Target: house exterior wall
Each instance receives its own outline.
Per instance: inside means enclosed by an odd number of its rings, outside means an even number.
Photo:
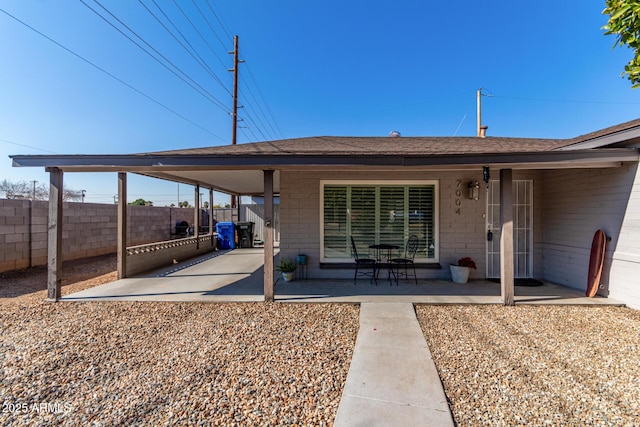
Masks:
[[[542,246],[544,253],[544,279],[556,283],[586,291],[591,244],[595,230],[602,229],[611,240],[607,242],[607,246],[600,294],[623,301],[629,306],[640,309],[640,217],[640,178],[637,164],[628,164],[618,168],[546,171],[542,177],[544,198],[543,215],[544,233]]]
[[[437,180],[439,184],[439,227],[437,236],[440,250],[439,261],[441,268],[435,269],[420,269],[418,273],[419,279],[450,279],[448,264],[454,263],[460,258],[469,256],[475,259],[478,269],[471,272],[471,279],[486,277],[486,193],[481,170],[475,172],[426,172],[406,171],[344,172],[339,173],[323,172],[281,171],[280,178],[280,216],[281,226],[280,257],[294,258],[299,254],[306,254],[308,258],[307,274],[309,278],[336,278],[347,279],[352,277],[353,271],[349,269],[321,268],[320,261],[321,228],[320,223],[320,181],[336,179],[345,180]],[[470,181],[479,181],[481,185],[479,201],[466,198],[465,185]],[[518,172],[514,173],[514,179],[536,179],[540,176],[538,172]],[[534,222],[540,213],[535,203],[540,199],[534,181]],[[536,246],[540,236],[539,227],[534,224],[534,231],[536,238]],[[461,198],[456,195],[458,180],[463,188]],[[535,263],[537,277],[542,277],[542,268]],[[541,256],[534,250],[535,261],[541,261]],[[497,169],[491,174],[498,175]],[[460,208],[459,215],[456,208]]]

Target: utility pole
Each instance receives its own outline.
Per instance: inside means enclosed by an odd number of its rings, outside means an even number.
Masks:
[[[233,72],[234,85],[233,90],[233,99],[232,122],[232,145],[236,145],[237,139],[237,124],[238,120],[237,116],[238,102],[238,64],[245,61],[239,60],[239,48],[238,37],[236,34],[234,37],[234,50],[228,53],[234,55],[234,68],[228,71]],[[235,209],[236,203],[236,196],[231,195],[231,207]]]
[[[477,90],[477,137],[481,137],[481,104],[482,88],[481,88]]]
[[[84,203],[85,199],[86,190],[81,190],[81,203]]]
[[[237,124],[238,94],[238,65],[241,61],[239,59],[238,37],[236,34],[234,37],[234,50],[228,53],[234,55],[234,68],[228,71],[233,72],[234,85],[233,90],[233,99],[232,122],[232,145],[235,145],[237,141]]]
[[[33,185],[33,189],[32,200],[36,201],[36,186],[37,180],[34,180],[32,181]]]
[[[486,137],[486,131],[488,127],[482,125],[481,106],[481,96],[487,96],[492,97],[493,95],[491,93],[487,94],[482,94],[483,88],[479,88],[477,91],[477,136],[482,138]]]

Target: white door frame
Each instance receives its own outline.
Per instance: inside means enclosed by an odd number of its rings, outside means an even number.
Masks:
[[[513,180],[514,246],[514,278],[533,278],[533,199],[533,180]],[[486,243],[486,278],[500,278],[500,232],[501,228],[500,217],[500,180],[491,180],[487,191],[486,220],[486,236],[491,232],[493,237],[491,241],[487,238]]]

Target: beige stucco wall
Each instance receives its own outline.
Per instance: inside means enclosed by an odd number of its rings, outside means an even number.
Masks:
[[[486,192],[482,176],[482,170],[475,172],[400,172],[392,171],[362,172],[320,172],[282,171],[280,177],[281,240],[280,251],[282,257],[292,258],[301,253],[308,255],[309,263],[307,270],[308,278],[350,278],[353,274],[352,270],[320,268],[320,180],[437,180],[439,184],[439,228],[437,236],[440,249],[439,257],[440,269],[422,269],[417,273],[420,279],[450,278],[448,264],[456,262],[458,258],[470,256],[477,262],[478,270],[472,272],[471,278],[484,278],[486,273]],[[515,171],[513,179],[534,179],[534,260],[534,277],[542,277],[541,258],[536,249],[541,239],[540,227],[537,221],[541,216],[538,206],[540,196],[536,181],[541,176],[539,172]],[[465,193],[460,199],[460,214],[456,213],[457,205],[456,186],[459,179],[464,186],[467,182],[478,180],[481,185],[479,201],[467,199]],[[492,179],[499,178],[499,171],[492,172]]]
[[[622,301],[633,308],[640,308],[640,219],[640,178],[636,164],[628,164],[618,168],[546,171],[543,176],[544,205],[543,209],[544,229],[543,245],[544,255],[544,279],[583,290],[586,290],[591,243],[596,230],[601,229],[612,239],[607,244],[606,256],[602,282],[604,288],[600,293]]]

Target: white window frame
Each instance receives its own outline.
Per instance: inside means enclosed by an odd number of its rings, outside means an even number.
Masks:
[[[434,186],[434,219],[433,224],[434,254],[434,258],[416,258],[416,262],[421,262],[438,263],[440,251],[439,228],[439,216],[440,218],[439,205],[440,200],[439,193],[439,180],[320,180],[320,194],[319,217],[320,238],[319,242],[320,246],[320,262],[329,263],[349,263],[354,261],[350,258],[326,258],[324,244],[324,187],[327,185],[347,185],[356,186],[360,185],[383,186]]]

